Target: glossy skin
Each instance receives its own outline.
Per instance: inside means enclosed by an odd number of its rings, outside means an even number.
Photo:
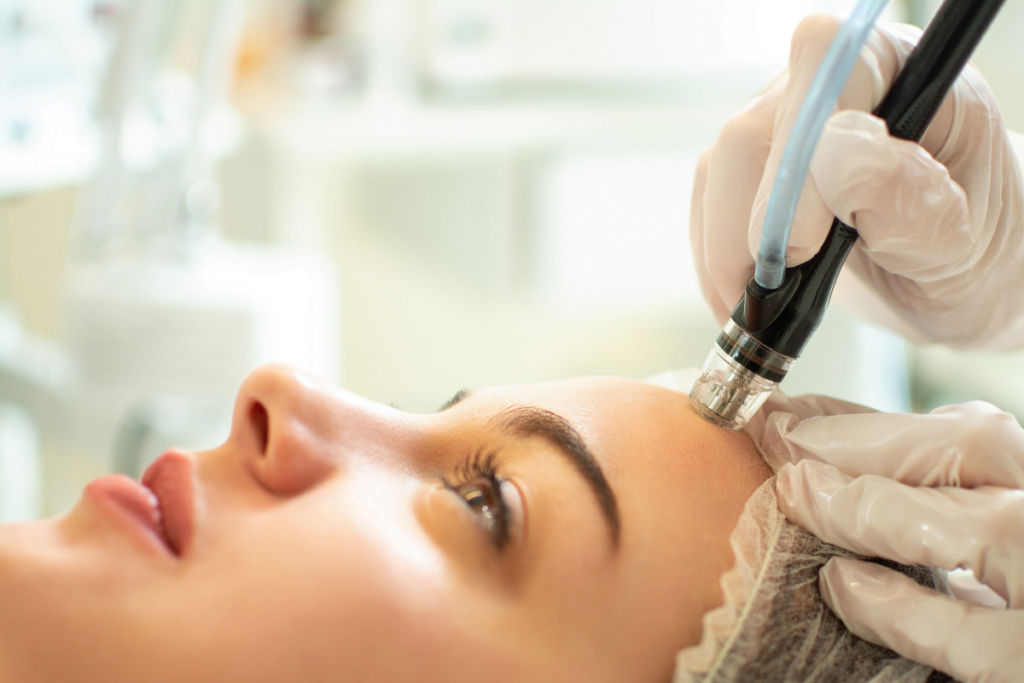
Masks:
[[[58,681],[446,681],[665,681],[670,677],[676,651],[699,640],[701,615],[721,602],[717,579],[733,562],[727,539],[748,497],[769,474],[746,436],[714,428],[694,414],[685,395],[627,380],[591,379],[484,390],[435,415],[410,415],[333,388],[281,365],[254,371],[240,390],[230,439],[218,449],[195,456],[198,509],[193,538],[178,557],[112,523],[88,495],[66,518],[0,527],[0,680],[28,683]],[[545,437],[520,437],[496,428],[495,415],[518,403],[552,411],[566,418],[596,457],[617,497],[622,534],[616,545],[593,491],[567,457]],[[456,483],[467,457],[494,451],[511,511],[509,541],[500,551],[490,539],[485,517],[441,481]]]

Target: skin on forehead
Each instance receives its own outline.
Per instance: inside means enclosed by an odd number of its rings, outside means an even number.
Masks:
[[[0,681],[236,681],[324,680],[425,681],[664,681],[670,674],[676,650],[699,641],[701,615],[720,602],[717,579],[733,563],[727,540],[747,498],[768,475],[746,436],[717,429],[697,417],[683,394],[624,380],[592,379],[482,390],[437,415],[409,415],[332,388],[278,365],[259,370],[241,387],[232,436],[224,445],[195,459],[200,495],[194,547],[180,559],[149,556],[84,499],[68,516],[55,520],[0,527]],[[574,429],[613,490],[621,527],[618,545],[612,544],[608,520],[592,483],[552,440],[496,429],[495,417],[518,405],[559,415]],[[494,451],[511,511],[511,541],[497,552],[476,512],[440,480],[457,476],[473,453]],[[266,407],[270,425],[266,449],[257,453],[250,416],[254,402]]]

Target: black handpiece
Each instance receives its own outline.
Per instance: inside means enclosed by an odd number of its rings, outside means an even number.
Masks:
[[[836,217],[820,251],[808,262],[786,270],[782,285],[773,291],[762,287],[752,278],[746,287],[745,295],[732,312],[731,319],[718,338],[700,379],[689,394],[696,409],[708,420],[731,429],[740,429],[772,389],[782,380],[822,320],[839,273],[859,234]],[[945,0],[874,114],[884,119],[892,136],[918,142],[1001,6],[1004,0]]]
[[[873,114],[884,119],[892,136],[908,140],[919,141],[1004,0],[945,0],[895,80],[889,92]],[[799,266],[787,269],[783,283],[776,291],[762,288],[753,279],[748,283],[744,298],[733,311],[732,319],[760,342],[786,356],[797,358],[822,319],[838,274],[858,236],[857,230],[836,218],[819,253],[809,261]]]

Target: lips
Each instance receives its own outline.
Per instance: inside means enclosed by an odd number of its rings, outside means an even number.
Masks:
[[[159,502],[156,496],[149,490],[130,478],[123,475],[111,475],[93,481],[85,488],[85,493],[107,516],[123,526],[127,531],[153,549],[168,552],[173,552],[164,530]]]
[[[195,459],[182,451],[172,450],[161,456],[147,469],[140,483],[124,475],[105,476],[90,483],[85,490],[86,495],[107,516],[150,549],[165,554],[181,557],[191,548],[194,530],[196,490]]]
[[[165,453],[152,463],[143,475],[142,483],[158,500],[161,514],[163,535],[171,551],[178,556],[186,555],[192,546],[195,521],[196,491],[195,460],[193,456],[177,450],[172,450]]]

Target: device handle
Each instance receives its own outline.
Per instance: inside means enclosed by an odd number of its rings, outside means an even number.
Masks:
[[[932,20],[884,99],[874,113],[885,120],[891,135],[918,142],[1005,0],[945,0]],[[760,342],[789,357],[797,358],[823,318],[838,274],[858,238],[856,229],[836,217],[818,255],[800,266],[787,268],[782,287],[777,290],[764,290],[752,279],[748,284],[744,296],[732,313],[732,319]],[[786,287],[793,277],[799,280],[795,286]]]
[[[946,0],[939,9],[874,114],[885,121],[892,136],[908,140],[919,141],[1003,3],[1005,0]]]

